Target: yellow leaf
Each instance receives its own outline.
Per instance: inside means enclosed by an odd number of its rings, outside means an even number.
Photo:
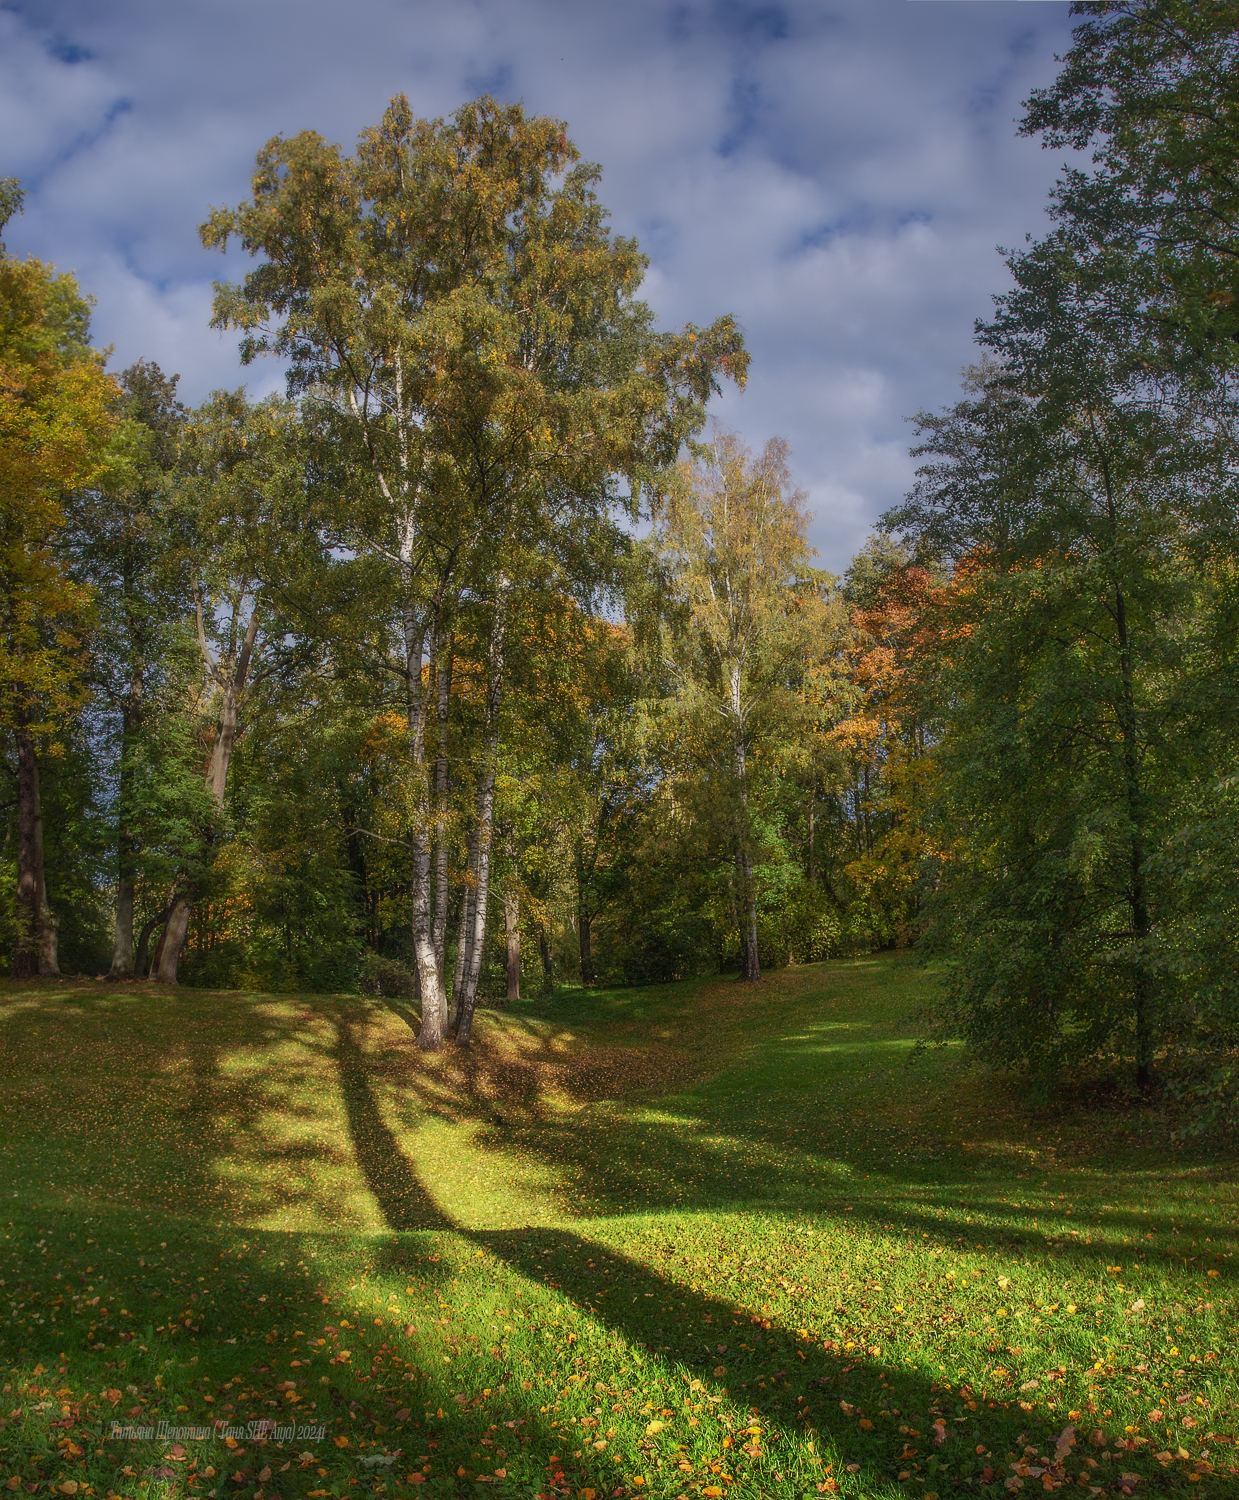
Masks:
[[[653,1436],[662,1431],[666,1425],[662,1420],[653,1420],[647,1424],[645,1431],[646,1436]]]
[[[701,1492],[703,1496],[712,1497],[718,1497],[723,1495],[723,1489],[719,1486],[715,1486],[711,1485],[704,1488]]]
[[[349,1440],[347,1436],[339,1435],[334,1438],[334,1442],[336,1447],[344,1450],[349,1444]]]

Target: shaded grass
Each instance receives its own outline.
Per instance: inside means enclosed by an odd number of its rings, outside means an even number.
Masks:
[[[754,989],[722,982],[564,995],[483,1018],[475,1049],[422,1058],[405,1014],[359,999],[176,993],[86,985],[9,987],[0,1010],[0,1374],[4,1382],[0,1483],[103,1496],[425,1494],[770,1495],[1003,1493],[1072,1485],[1083,1491],[1239,1495],[1235,1464],[1234,1158],[1173,1147],[1156,1112],[1036,1116],[986,1090],[947,1054],[914,1055],[914,1013],[929,983],[922,971],[880,958],[784,971]],[[221,1416],[241,1431],[233,1440],[113,1440],[110,1423],[206,1425]],[[325,1435],[254,1440],[246,1424],[267,1418]]]

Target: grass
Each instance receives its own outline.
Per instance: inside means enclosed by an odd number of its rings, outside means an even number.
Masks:
[[[403,1007],[342,997],[211,994],[75,983],[6,987],[0,1006],[0,1489],[71,1496],[496,1496],[933,1496],[1046,1492],[1239,1495],[1234,1371],[1236,1192],[1233,1155],[1174,1146],[1157,1111],[1035,1115],[986,1086],[948,1053],[916,1054],[914,1014],[929,981],[912,966],[876,959],[786,970],[751,990],[728,981],[563,996],[483,1016],[474,1050],[422,1058]]]

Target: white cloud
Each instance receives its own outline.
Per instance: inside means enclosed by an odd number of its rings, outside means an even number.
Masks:
[[[203,0],[177,7],[146,0],[44,0],[37,8],[0,9],[0,171],[21,175],[30,190],[26,216],[9,227],[8,244],[73,269],[97,299],[96,332],[121,365],[143,355],[181,373],[186,397],[245,380],[257,391],[279,384],[275,368],[239,369],[233,340],[208,328],[211,280],[244,273],[244,259],[205,253],[195,233],[209,206],[244,198],[255,152],[271,135],[310,127],[347,144],[402,89],[420,114],[443,114],[483,88],[567,120],[585,155],[604,164],[603,195],[618,231],[637,234],[654,262],[645,292],[666,324],[736,313],[755,356],[748,392],[721,400],[718,413],[756,444],[775,431],[787,437],[816,515],[813,532],[827,566],[842,567],[877,513],[898,499],[911,474],[905,414],[954,399],[959,368],[972,357],[971,328],[1005,278],[993,247],[1037,230],[1056,162],[1013,132],[1022,97],[1054,74],[1053,54],[1069,37],[1068,4],[908,4],[906,0],[690,0],[583,6],[575,0],[357,0],[347,8],[320,0]]]

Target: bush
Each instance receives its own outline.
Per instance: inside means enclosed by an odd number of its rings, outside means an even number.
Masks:
[[[403,963],[367,949],[362,957],[358,970],[358,980],[360,991],[364,994],[389,998],[411,998],[416,996],[418,987],[415,974]]]

